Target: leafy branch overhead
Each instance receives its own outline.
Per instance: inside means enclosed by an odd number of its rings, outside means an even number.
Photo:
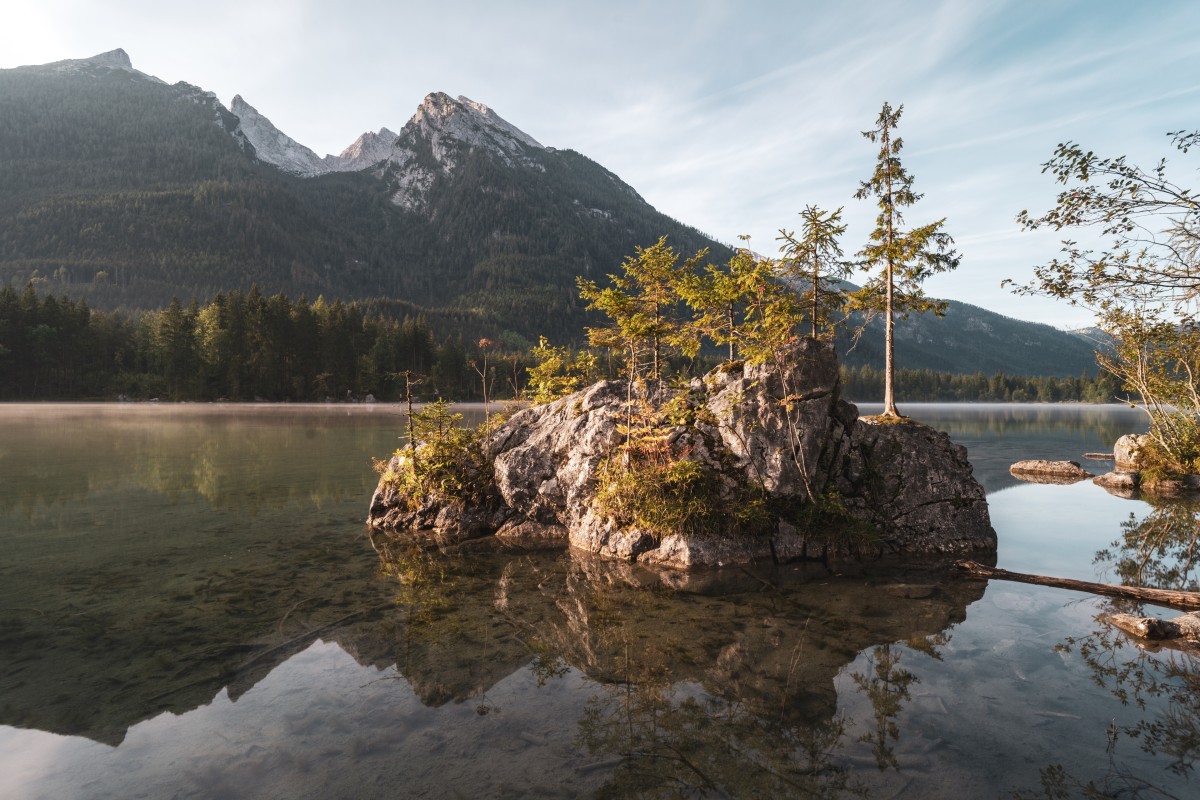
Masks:
[[[1071,238],[1063,241],[1061,256],[1035,268],[1035,280],[1017,291],[1046,294],[1101,311],[1130,302],[1168,304],[1195,300],[1200,289],[1200,197],[1168,176],[1166,158],[1148,170],[1127,162],[1125,157],[1102,158],[1072,142],[1060,144],[1042,169],[1065,187],[1058,195],[1055,207],[1038,216],[1022,210],[1017,219],[1026,230],[1093,228],[1109,240],[1107,248],[1086,247]],[[1182,155],[1200,142],[1200,132],[1171,132],[1171,142]]]
[[[1098,233],[1099,244],[1086,247],[1073,238],[1063,239],[1060,255],[1034,268],[1035,279],[1025,285],[1003,282],[1021,294],[1040,294],[1058,298],[1095,311],[1100,327],[1112,338],[1112,349],[1097,356],[1102,368],[1120,379],[1126,389],[1138,393],[1150,419],[1151,449],[1156,468],[1169,473],[1200,471],[1200,329],[1196,315],[1200,291],[1200,197],[1168,175],[1166,158],[1148,170],[1128,162],[1124,156],[1104,158],[1071,142],[1060,144],[1042,169],[1063,186],[1054,207],[1039,216],[1023,210],[1017,218],[1027,231],[1049,228],[1059,232],[1079,228]],[[1170,132],[1171,144],[1183,155],[1200,142],[1200,132]]]

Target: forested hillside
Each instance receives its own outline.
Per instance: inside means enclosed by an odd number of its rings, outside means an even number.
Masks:
[[[162,312],[173,299],[205,305],[224,292],[283,294],[298,303],[358,301],[363,313],[399,323],[422,316],[439,344],[452,339],[461,347],[485,337],[524,352],[543,334],[553,342],[581,344],[590,318],[578,298],[577,276],[604,282],[631,253],[663,236],[683,255],[709,247],[711,263],[724,263],[733,254],[727,247],[656,211],[617,176],[579,153],[541,146],[480,104],[432,93],[400,133],[392,157],[367,169],[301,178],[260,159],[237,118],[211,94],[187,83],[168,85],[132,70],[123,51],[90,59],[0,71],[0,286],[80,302],[99,310]],[[1072,376],[1095,370],[1091,344],[1079,337],[955,303],[944,318],[912,317],[898,326],[897,356],[901,367],[948,372]],[[873,326],[852,349],[847,338],[840,349],[848,366],[881,365],[881,334]],[[464,126],[482,120],[493,147],[463,136]],[[17,344],[0,341],[12,353]]]
[[[966,374],[972,373],[1067,377],[1097,373],[1095,353],[1097,342],[1082,335],[1061,331],[1046,325],[1017,320],[966,303],[950,302],[943,318],[933,314],[911,315],[896,325],[896,352],[898,364],[907,369]],[[882,365],[883,335],[881,320],[874,320],[855,344],[845,332],[841,335],[839,348],[843,364],[856,367]]]
[[[0,71],[0,281],[20,287],[32,279],[48,291],[86,299],[94,308],[163,308],[173,296],[206,300],[223,290],[237,289],[345,299],[394,298],[467,317],[472,331],[513,331],[525,337],[578,335],[582,316],[575,299],[575,276],[611,270],[633,248],[667,233],[682,249],[724,248],[658,212],[603,167],[570,150],[538,150],[533,165],[515,169],[484,148],[469,149],[451,173],[439,176],[422,210],[406,210],[390,202],[394,186],[369,171],[298,178],[255,160],[252,145],[234,135],[238,120],[213,97],[186,83],[167,86],[122,69],[87,65],[69,72],[36,67]]]

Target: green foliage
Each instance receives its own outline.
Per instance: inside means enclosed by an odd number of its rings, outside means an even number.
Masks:
[[[1053,158],[1042,166],[1065,188],[1059,193],[1055,207],[1039,217],[1022,210],[1018,218],[1027,230],[1092,228],[1109,238],[1108,246],[1097,250],[1083,247],[1071,239],[1062,240],[1062,256],[1035,268],[1035,280],[1015,291],[1049,295],[1095,311],[1100,325],[1114,339],[1113,351],[1098,355],[1101,367],[1119,378],[1127,389],[1140,395],[1149,418],[1156,472],[1196,472],[1200,467],[1200,334],[1197,324],[1197,273],[1200,269],[1200,198],[1168,177],[1165,159],[1149,170],[1127,163],[1125,157],[1103,158],[1070,142],[1057,146]],[[1200,132],[1171,132],[1173,146],[1184,155],[1200,141]]]
[[[780,282],[776,265],[769,260],[755,257],[748,248],[738,250],[726,264],[721,266],[708,265],[703,272],[685,272],[678,285],[678,294],[693,312],[692,318],[685,323],[684,353],[692,358],[699,352],[701,340],[706,338],[716,345],[727,347],[727,363],[733,363],[739,355],[754,363],[760,363],[790,339],[792,329],[799,318],[792,292]]]
[[[843,253],[839,240],[848,226],[841,221],[842,208],[832,211],[825,211],[811,204],[801,212],[802,222],[799,236],[793,231],[780,229],[783,272],[798,285],[804,286],[799,303],[808,313],[811,325],[811,336],[831,335],[835,324],[834,315],[844,309],[847,297],[840,283],[850,277],[853,265],[842,258]]]
[[[0,344],[9,354],[0,356],[0,399],[78,399],[124,394],[146,398],[307,401],[373,394],[380,400],[399,398],[404,382],[395,378],[407,369],[428,374],[439,360],[447,363],[428,389],[468,397],[466,354],[450,342],[437,347],[424,317],[396,319],[368,315],[358,304],[292,301],[280,294],[266,298],[257,291],[220,293],[209,304],[184,307],[175,299],[165,310],[130,316],[94,312],[86,304],[51,295],[40,297],[31,283],[20,296],[11,286],[0,287]]]
[[[748,487],[738,487],[733,497],[728,496],[716,471],[694,456],[689,446],[671,443],[680,439],[676,421],[685,417],[686,394],[680,393],[660,411],[641,402],[628,425],[621,428],[628,440],[599,464],[597,471],[596,500],[599,510],[622,527],[634,527],[658,539],[673,533],[698,534],[727,532],[732,528],[754,533],[767,519],[767,507],[761,493]]]
[[[738,251],[725,266],[708,265],[703,272],[693,272],[682,276],[678,286],[679,296],[693,312],[693,318],[686,323],[689,333],[685,338],[684,353],[691,358],[698,354],[702,338],[707,338],[719,346],[726,345],[728,354],[727,362],[731,363],[735,360],[746,294],[744,283],[755,261],[747,251]]]
[[[1057,145],[1053,157],[1043,164],[1042,172],[1051,174],[1065,188],[1058,194],[1055,207],[1040,216],[1022,210],[1017,219],[1027,231],[1047,227],[1057,231],[1085,228],[1098,229],[1102,237],[1109,237],[1108,246],[1098,250],[1080,246],[1074,239],[1062,240],[1062,256],[1035,268],[1035,280],[1024,286],[1016,286],[1016,292],[1046,294],[1102,313],[1114,307],[1193,301],[1196,297],[1196,269],[1200,256],[1200,197],[1168,176],[1165,158],[1149,170],[1127,163],[1125,156],[1103,158],[1071,141]],[[1170,132],[1172,145],[1185,156],[1200,140],[1200,132]]]
[[[584,387],[592,379],[597,367],[595,356],[590,351],[552,346],[545,337],[540,337],[538,345],[532,349],[531,354],[534,363],[527,369],[529,399],[536,403],[545,403],[570,394]]]
[[[1150,420],[1149,433],[1152,441],[1146,451],[1154,470],[1168,475],[1200,472],[1200,327],[1191,316],[1181,319],[1163,319],[1158,313],[1141,308],[1129,309],[1110,307],[1105,314],[1106,321],[1117,334],[1112,352],[1099,355],[1098,359],[1103,369],[1119,378],[1126,388],[1139,394]]]
[[[384,482],[396,488],[411,510],[417,510],[426,503],[452,501],[463,503],[479,502],[483,497],[490,465],[485,463],[482,443],[487,427],[472,428],[462,427],[462,414],[452,413],[448,401],[438,400],[413,413],[411,423],[415,442],[395,453],[398,463],[380,462],[376,465]]]
[[[604,328],[588,328],[588,337],[592,346],[619,352],[624,356],[632,380],[644,375],[655,380],[663,378],[667,354],[692,347],[685,343],[687,332],[681,320],[679,286],[708,252],[702,250],[681,265],[678,253],[667,244],[665,235],[650,247],[635,247],[635,255],[624,259],[621,275],[609,275],[610,285],[602,287],[593,281],[580,277],[578,283],[581,297],[588,302],[587,309],[600,311],[609,317],[611,324]]]
[[[880,537],[872,526],[852,516],[835,487],[828,487],[823,491],[816,494],[810,502],[798,504],[793,501],[774,502],[772,509],[778,517],[791,523],[810,540],[823,542],[834,551],[854,552],[864,545],[878,544]]]

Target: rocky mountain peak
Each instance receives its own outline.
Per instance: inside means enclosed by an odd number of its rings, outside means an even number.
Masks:
[[[287,172],[302,176],[313,176],[330,171],[321,157],[282,132],[271,121],[243,99],[240,93],[231,100],[230,111],[240,119],[235,133],[239,132],[252,144],[259,159],[274,165]]]
[[[400,134],[384,168],[395,181],[394,203],[410,210],[417,210],[423,205],[425,196],[440,174],[448,175],[455,170],[464,151],[479,148],[492,152],[509,167],[520,166],[542,171],[546,168],[535,156],[535,152],[547,150],[540,143],[502,118],[487,106],[462,96],[455,99],[439,91],[426,96]],[[427,150],[437,166],[432,168],[416,155],[419,150]]]
[[[377,132],[365,132],[349,146],[343,150],[338,158],[342,159],[354,165],[347,169],[362,169],[388,158],[399,135],[384,127]]]
[[[472,146],[482,146],[505,153],[517,154],[525,147],[541,150],[545,148],[530,136],[506,121],[487,106],[462,96],[455,99],[442,92],[435,92],[426,96],[406,128],[413,126],[432,141],[447,138]]]
[[[133,69],[131,61],[127,53],[121,47],[116,49],[102,53],[96,55],[82,60],[96,65],[131,70]]]

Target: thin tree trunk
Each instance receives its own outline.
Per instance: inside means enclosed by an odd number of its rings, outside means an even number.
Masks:
[[[895,406],[894,385],[894,259],[893,251],[894,241],[895,210],[892,190],[890,133],[885,125],[883,136],[883,150],[888,155],[887,168],[887,186],[886,203],[887,207],[886,258],[886,309],[885,332],[885,375],[884,416],[898,417],[899,413]]]
[[[728,358],[730,365],[735,361],[736,348],[735,350],[735,319],[734,315],[735,311],[733,304],[727,305],[727,324],[729,341]]]
[[[889,261],[886,273],[886,307],[885,330],[885,386],[883,415],[888,416],[900,416],[895,404],[894,389],[894,327],[893,304],[893,278],[892,267]]]
[[[814,254],[814,269],[813,280],[811,290],[813,294],[812,315],[812,338],[817,340],[818,331],[819,293],[818,289],[819,283],[819,264]]]

